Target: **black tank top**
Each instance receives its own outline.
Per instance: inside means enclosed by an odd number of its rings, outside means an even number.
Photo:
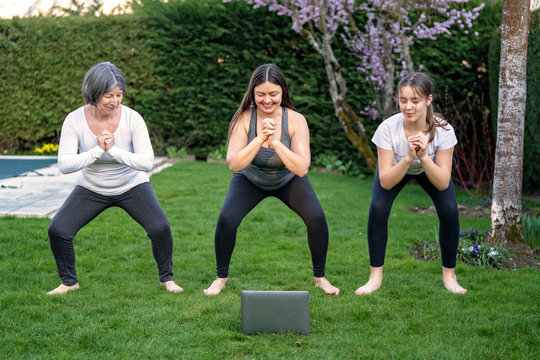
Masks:
[[[241,171],[250,181],[259,187],[264,190],[272,190],[279,189],[295,176],[283,163],[273,148],[261,147],[257,154],[248,167]],[[291,140],[288,131],[288,115],[286,107],[282,107],[281,132],[281,141],[289,150],[291,146]],[[257,135],[257,107],[254,106],[251,114],[248,135],[248,142],[251,142]]]

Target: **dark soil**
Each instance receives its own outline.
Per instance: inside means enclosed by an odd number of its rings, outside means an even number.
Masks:
[[[479,206],[475,207],[469,207],[462,205],[458,205],[459,215],[460,217],[473,218],[489,218],[491,215],[491,209],[489,208]],[[408,211],[424,214],[436,215],[436,211],[433,205],[427,208],[419,207],[409,207]]]
[[[508,260],[505,264],[505,268],[517,269],[524,267],[534,267],[540,270],[540,251],[533,252],[528,244],[522,243],[518,243],[516,244],[509,244],[508,248],[511,254]]]

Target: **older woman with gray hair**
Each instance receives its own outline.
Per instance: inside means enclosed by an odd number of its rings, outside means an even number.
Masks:
[[[68,114],[62,126],[58,155],[58,165],[62,173],[71,173],[82,169],[77,180],[77,184],[50,223],[48,230],[51,248],[56,262],[61,284],[47,294],[63,294],[80,288],[75,268],[75,254],[73,244],[73,238],[79,230],[106,209],[115,206],[122,208],[144,228],[151,241],[153,255],[157,265],[161,285],[171,292],[180,292],[184,290],[173,281],[173,264],[172,260],[173,240],[169,222],[155,195],[146,172],[152,169],[154,156],[147,128],[143,118],[134,110],[121,104],[126,86],[126,82],[122,73],[115,65],[108,62],[102,62],[92,67],[87,73],[83,81],[82,94],[86,104]]]

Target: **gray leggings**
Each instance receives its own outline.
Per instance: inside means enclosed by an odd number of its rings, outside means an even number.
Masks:
[[[48,232],[51,247],[57,266],[58,273],[64,285],[70,286],[78,283],[75,267],[75,254],[73,244],[73,238],[80,229],[109,207],[117,206],[123,209],[144,228],[151,241],[153,255],[158,267],[159,278],[161,282],[172,280],[173,275],[172,252],[172,235],[169,222],[155,195],[152,187],[149,182],[145,182],[117,196],[104,196],[77,185],[68,197],[49,225]]]

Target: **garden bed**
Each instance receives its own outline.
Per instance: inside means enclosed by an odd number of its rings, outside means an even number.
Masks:
[[[523,243],[513,244],[511,243],[505,246],[510,255],[503,263],[502,269],[516,269],[528,267],[532,267],[540,269],[540,251],[533,252],[527,244]],[[422,261],[427,261],[423,255],[423,251],[424,243],[415,243],[410,250],[410,254],[415,258]]]
[[[470,207],[463,205],[458,205],[459,215],[460,217],[473,218],[489,218],[491,215],[491,207],[484,207],[478,206],[474,207]],[[436,211],[434,205],[427,207],[409,207],[408,211],[424,214],[436,215]]]

